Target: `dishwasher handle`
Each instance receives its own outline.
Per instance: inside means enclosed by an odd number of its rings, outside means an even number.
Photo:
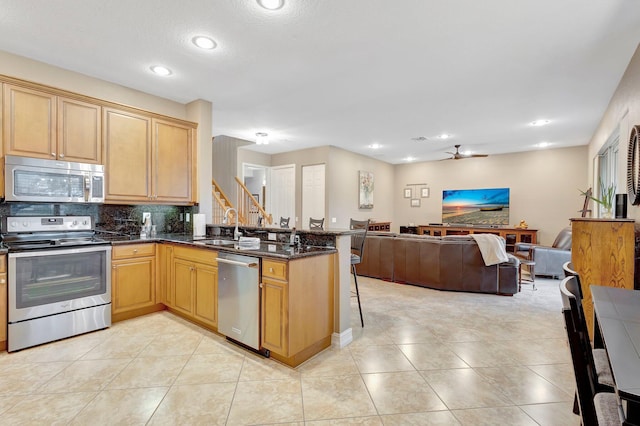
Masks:
[[[239,266],[251,268],[257,268],[258,266],[258,262],[253,262],[249,263],[232,260],[221,258],[216,258],[217,262],[229,264],[237,266]]]

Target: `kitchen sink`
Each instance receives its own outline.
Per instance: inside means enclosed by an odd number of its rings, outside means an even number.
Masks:
[[[217,239],[212,239],[208,240],[203,240],[198,242],[208,245],[232,245],[237,242],[233,240]]]

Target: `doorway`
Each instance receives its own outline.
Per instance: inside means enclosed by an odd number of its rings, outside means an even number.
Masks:
[[[309,225],[309,218],[320,219],[325,218],[325,163],[316,165],[302,166],[302,218],[301,227],[307,229]],[[328,224],[325,219],[325,228]]]

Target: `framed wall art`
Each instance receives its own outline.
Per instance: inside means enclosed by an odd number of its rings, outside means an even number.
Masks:
[[[411,198],[412,196],[412,189],[410,188],[405,188],[404,191],[404,198]]]
[[[428,198],[430,194],[430,189],[427,187],[423,188],[421,188],[421,198]]]
[[[373,207],[374,176],[372,172],[363,171],[359,171],[359,209],[372,209]]]
[[[411,199],[411,207],[420,207],[420,199],[416,198],[417,199]]]

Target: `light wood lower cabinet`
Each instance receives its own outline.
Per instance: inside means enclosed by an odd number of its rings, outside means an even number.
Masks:
[[[270,350],[272,357],[290,366],[296,366],[330,345],[334,321],[334,255],[323,255],[284,261],[263,258],[262,267],[261,293],[262,307],[261,330],[261,342],[263,347]]]
[[[217,314],[218,292],[218,283],[217,252],[211,250],[174,246],[171,275],[168,285],[168,306],[175,312],[186,318],[217,331],[218,319]]]
[[[7,346],[7,317],[8,314],[7,309],[7,279],[6,258],[5,254],[0,257],[0,350],[5,350]]]
[[[162,309],[162,306],[156,298],[156,267],[155,246],[154,242],[144,244],[137,244],[114,246],[112,253],[112,321],[115,322]]]

